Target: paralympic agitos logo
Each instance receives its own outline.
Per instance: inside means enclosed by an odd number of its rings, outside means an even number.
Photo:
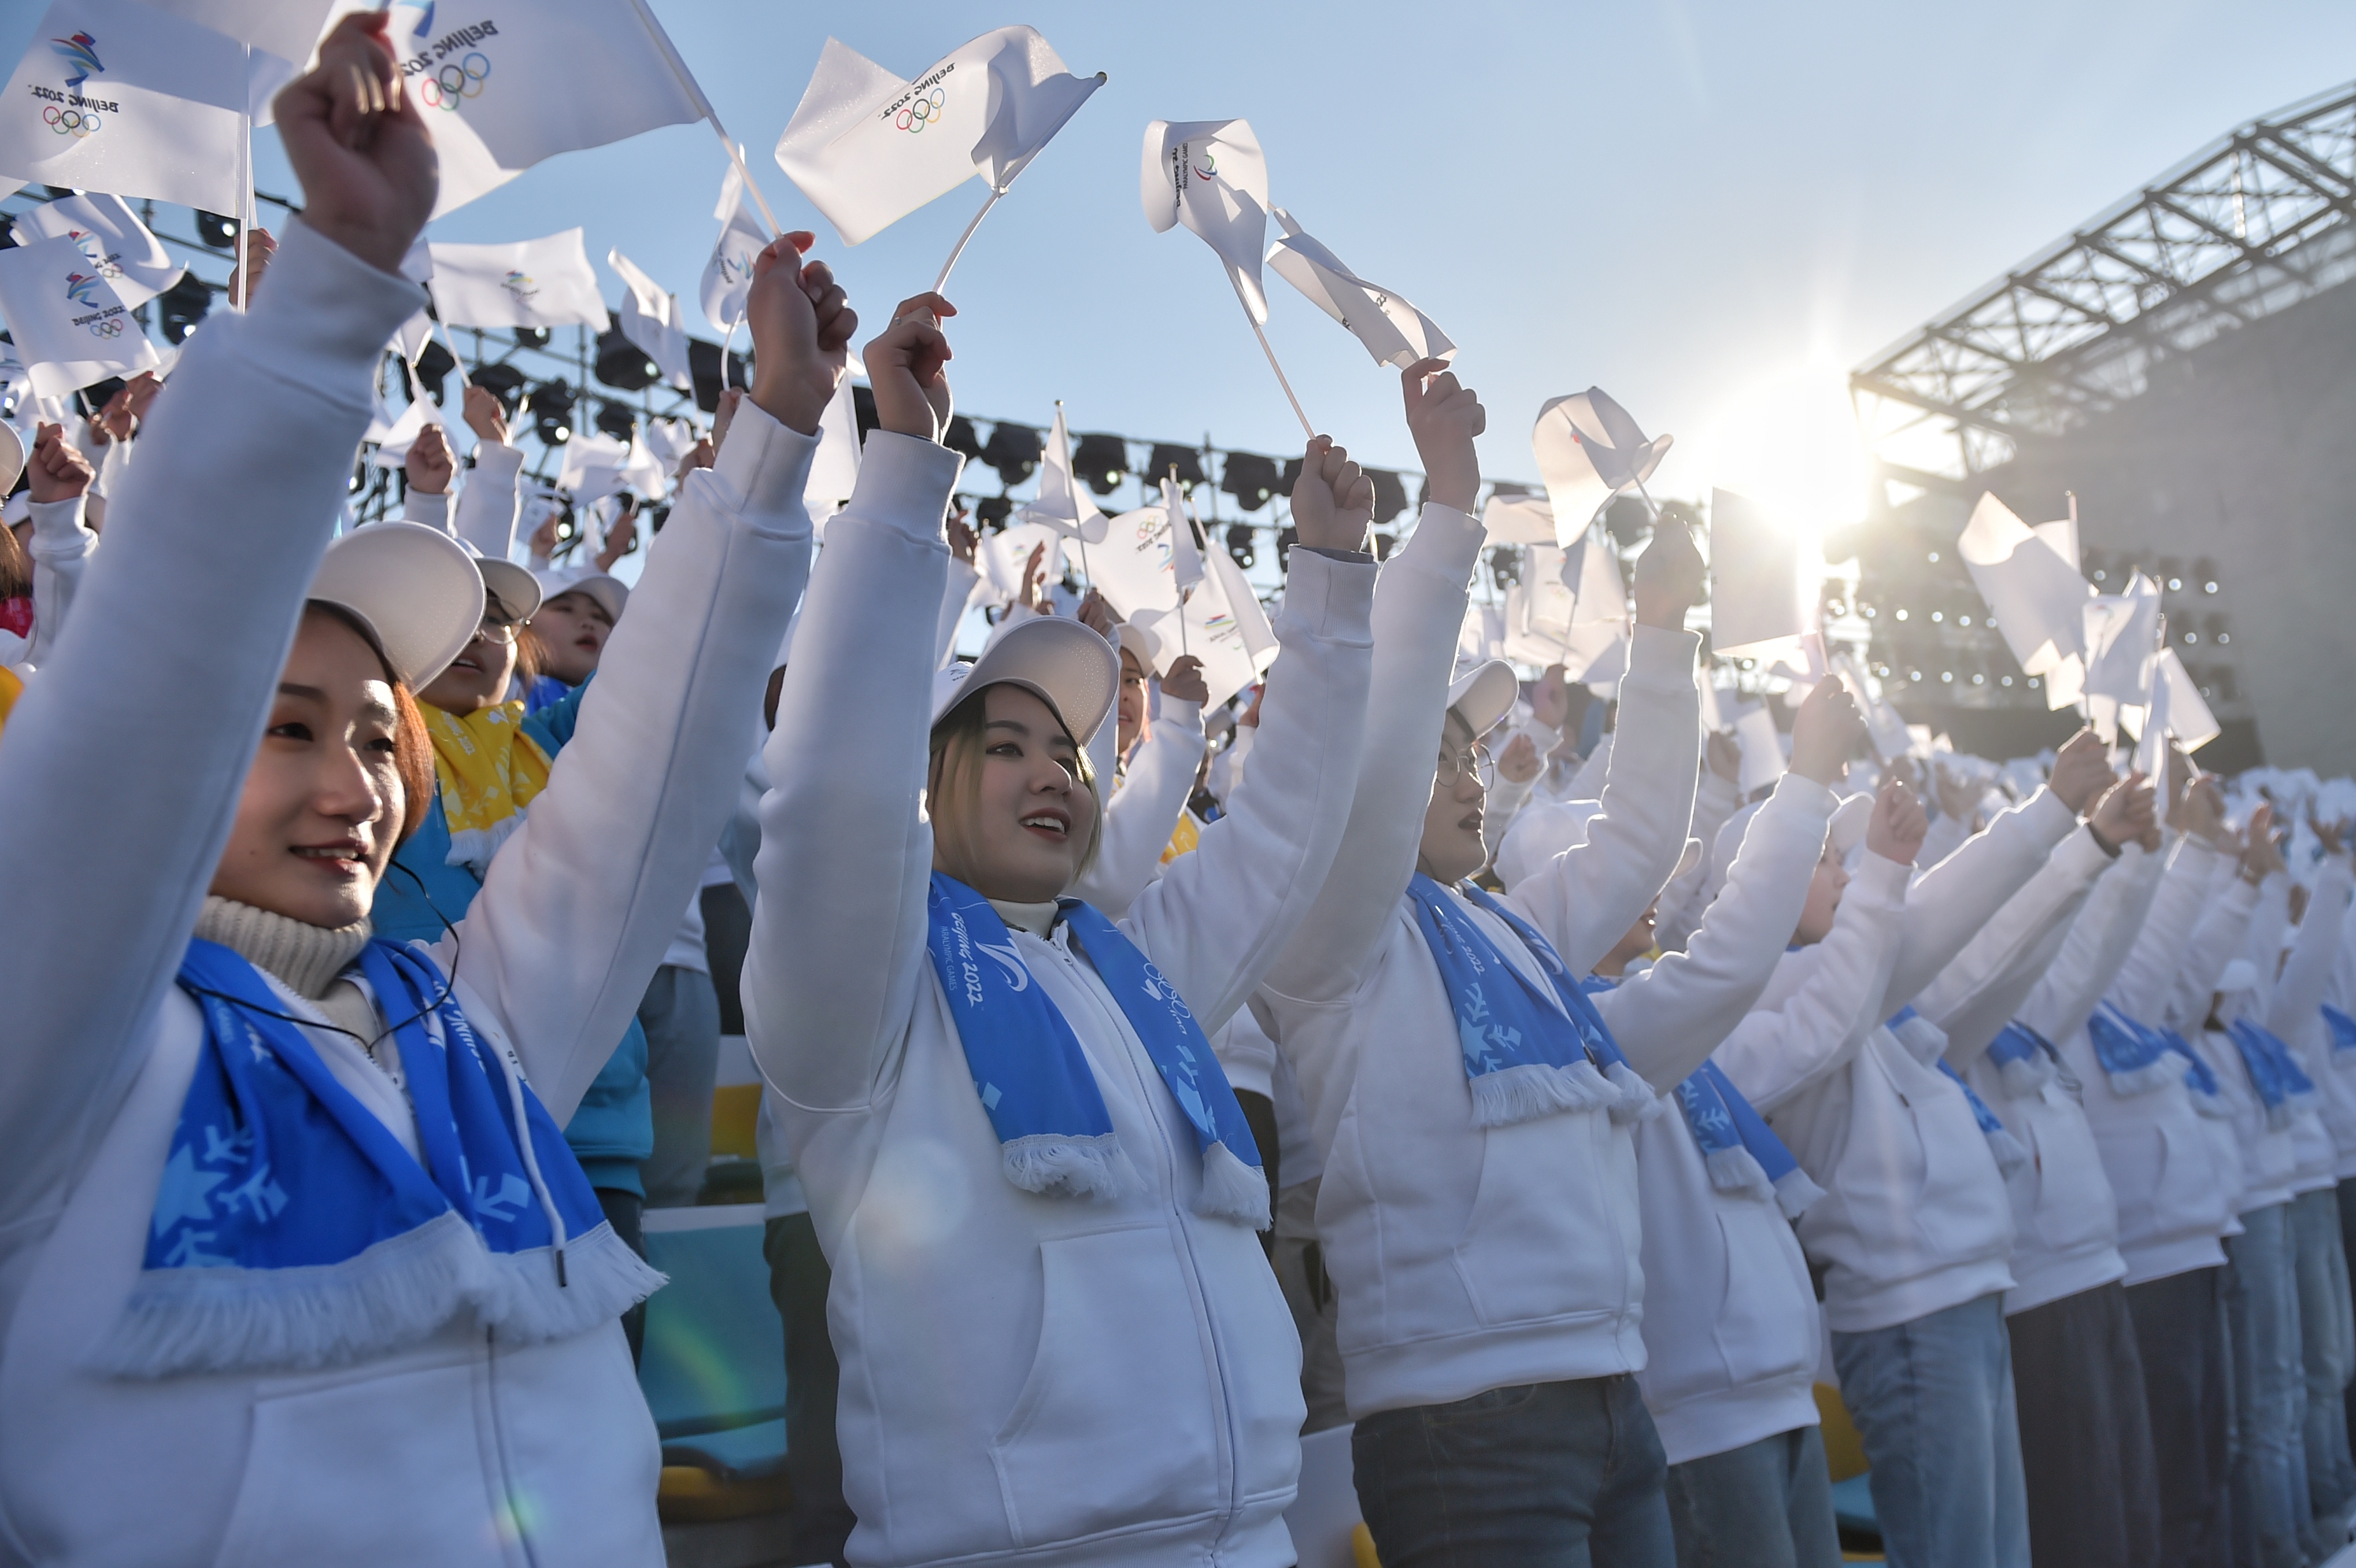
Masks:
[[[43,102],[42,120],[56,134],[84,138],[102,129],[106,118],[121,112],[117,102],[83,95],[82,91],[91,76],[103,74],[106,70],[97,51],[98,39],[87,30],[77,30],[66,37],[49,40],[51,49],[65,69],[62,88],[54,88],[37,83],[27,84],[33,96]]]

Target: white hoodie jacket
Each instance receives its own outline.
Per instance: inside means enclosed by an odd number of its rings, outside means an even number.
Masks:
[[[2350,1154],[2356,1149],[2356,1051],[2336,1047],[2319,1008],[2328,1000],[2345,1012],[2349,1002],[2334,993],[2335,970],[2356,924],[2348,918],[2352,884],[2350,854],[2343,853],[2327,859],[2311,890],[2308,908],[2269,1004],[2266,1026],[2291,1047],[2318,1089],[2318,1109],[2332,1148],[2331,1174],[2338,1178],[2354,1173]]]
[[[1869,996],[1863,1013],[1811,1022],[1780,1019],[1774,1010],[1799,990],[1831,942],[1786,955],[1761,1005],[1720,1048],[1717,1059],[1827,1193],[1802,1219],[1799,1234],[1812,1259],[1826,1265],[1826,1318],[1835,1332],[1865,1332],[1906,1322],[2013,1285],[2007,1265],[2013,1238],[2010,1207],[1998,1169],[1960,1087],[1937,1070],[1938,1031],[1919,1031],[1926,1045],[1900,1040],[1882,1022],[1925,990],[2077,823],[2075,814],[2042,789],[1919,878],[1902,894],[1903,917],[1881,991]],[[1843,897],[1843,919],[1861,889],[1899,908],[1899,896],[1886,888],[1892,865],[1869,854]]]
[[[1475,1125],[1455,1020],[1441,976],[1406,901],[1445,720],[1445,689],[1482,529],[1466,516],[1429,504],[1410,542],[1387,566],[1376,610],[1376,704],[1343,854],[1257,1001],[1299,1082],[1323,1163],[1316,1220],[1326,1265],[1339,1296],[1337,1334],[1351,1414],[1457,1401],[1498,1387],[1633,1372],[1644,1360],[1633,1138],[1601,1110],[1558,1113],[1486,1130]],[[1506,899],[1550,940],[1573,973],[1583,973],[1618,940],[1674,870],[1690,815],[1699,737],[1692,633],[1638,628],[1605,808],[1585,843]],[[1457,908],[1540,988],[1549,984],[1518,937],[1487,912],[1460,898]],[[1262,786],[1268,740],[1262,740],[1241,799]]]
[[[1823,1334],[1806,1261],[1782,1208],[1772,1197],[1718,1189],[1680,1108],[1671,1101],[1635,1130],[1646,1297],[1642,1328],[1648,1359],[1639,1381],[1671,1465],[1719,1453],[1818,1421],[1812,1386]],[[1772,977],[1804,908],[1837,798],[1821,784],[1787,773],[1751,823],[1723,891],[1701,918],[1687,951],[1670,954],[1594,1001],[1632,1063],[1652,1081],[1704,1055],[1734,1026]]]
[[[0,1561],[111,1564],[660,1564],[663,1552],[652,1505],[659,1451],[617,1324],[549,1344],[509,1344],[468,1316],[403,1353],[316,1372],[113,1380],[81,1369],[132,1290],[167,1151],[201,1043],[200,1014],[172,980],[231,822],[300,605],[339,504],[383,342],[423,302],[417,285],[369,266],[297,223],[251,314],[209,319],[181,358],[51,667],[18,706],[0,749],[0,858],[12,882],[0,918]],[[685,489],[550,786],[497,858],[456,938],[434,950],[470,1020],[495,1050],[511,1045],[557,1124],[568,1119],[636,1007],[725,815],[735,744],[808,561],[809,532],[798,499],[812,442],[742,413],[718,467]],[[412,1136],[402,1099],[347,1036],[313,1028],[320,1055],[403,1138]],[[125,733],[172,770],[172,789],[123,750]],[[179,629],[190,602],[209,607],[209,636],[192,642]],[[138,1505],[124,1506],[123,1477],[138,1477]],[[282,989],[289,1012],[321,1016]]]
[[[1302,1417],[1297,1333],[1254,1234],[1194,1211],[1203,1165],[1190,1128],[1126,1017],[1047,907],[1000,906],[1025,966],[1076,1034],[1140,1186],[1114,1200],[1041,1197],[1012,1187],[926,950],[933,831],[922,810],[933,651],[929,636],[879,637],[875,628],[926,625],[949,560],[941,524],[959,460],[945,447],[882,431],[870,436],[853,499],[831,522],[780,695],[755,872],[761,888],[742,983],[749,1043],[771,1089],[832,1275],[829,1326],[843,1369],[837,1415],[855,1563],[1286,1563]],[[1177,988],[1208,1035],[1238,1008],[1326,874],[1358,767],[1371,649],[1366,619],[1377,568],[1294,551],[1252,789],[1135,901],[1121,927]]]

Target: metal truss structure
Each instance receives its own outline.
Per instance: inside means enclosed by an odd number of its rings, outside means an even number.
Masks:
[[[1888,480],[1969,498],[1976,476],[2011,459],[2020,437],[2059,436],[2144,392],[2156,364],[2356,277],[2356,82],[2305,100],[2242,126],[1851,373],[1851,396],[1864,434]]]

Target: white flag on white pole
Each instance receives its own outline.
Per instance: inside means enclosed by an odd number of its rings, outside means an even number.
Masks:
[[[252,94],[248,60],[272,81],[283,80],[284,67],[219,31],[131,0],[56,0],[44,15],[0,98],[0,168],[49,185],[168,201],[233,215],[243,207],[242,161]]]
[[[18,245],[31,244],[42,239],[61,238],[74,242],[124,305],[135,307],[171,287],[186,272],[186,267],[172,261],[159,242],[119,196],[92,192],[59,199],[33,209],[15,220],[13,232]]]
[[[860,470],[861,456],[851,381],[846,374],[821,414],[819,429],[820,445],[812,458],[805,484],[805,505],[814,517],[823,520],[851,499]]]
[[[997,29],[970,40],[911,80],[905,80],[830,37],[806,91],[776,146],[776,161],[851,246],[978,175],[999,196],[1106,78],[1075,78],[1035,29],[1018,26]]]
[[[1033,551],[1044,546],[1040,580],[1043,585],[1061,579],[1063,535],[1044,524],[1017,522],[981,537],[975,555],[985,602],[1001,605],[1016,602],[1021,596],[1027,563]]]
[[[1152,613],[1175,610],[1181,599],[1173,576],[1171,516],[1167,508],[1157,503],[1108,519],[1103,543],[1091,550],[1089,563],[1092,582],[1116,613],[1131,621]]]
[[[1990,491],[1981,495],[1956,548],[2010,650],[2029,676],[2058,675],[2073,690],[2080,688],[2084,666],[2084,606],[2094,591],[2052,544],[2026,525]]]
[[[1755,500],[1720,489],[1712,493],[1710,532],[1711,647],[1716,657],[1756,656],[1764,660],[1796,647],[1799,639],[1816,629],[1815,585],[1809,581],[1800,532],[1770,516]]]
[[[608,251],[608,263],[625,285],[626,295],[616,324],[626,338],[645,351],[671,386],[684,391],[692,387],[686,336],[677,298],[659,288],[651,278],[616,248]]]
[[[272,102],[278,87],[308,66],[330,21],[347,11],[376,7],[360,0],[143,0],[153,8],[209,27],[273,58],[262,67],[281,73],[274,84],[258,71],[253,92],[254,125],[273,124]]]
[[[1141,172],[1141,199],[1145,216],[1157,233],[1182,223],[1217,252],[1254,323],[1265,324],[1269,311],[1261,274],[1269,203],[1266,158],[1248,121],[1237,119],[1215,122],[1151,122],[1145,130]]]
[[[2166,728],[2188,753],[2196,751],[2221,735],[2222,729],[2173,648],[2161,650],[2156,660],[2155,704],[2164,703],[2162,723],[2147,728]]]
[[[73,241],[58,237],[0,251],[0,310],[37,395],[60,397],[97,381],[157,366],[159,357],[109,283]]]
[[[1201,551],[1195,537],[1195,527],[1179,486],[1165,475],[1161,481],[1163,508],[1171,521],[1171,560],[1173,583],[1181,596],[1204,579],[1205,571]]]
[[[744,315],[757,258],[770,239],[745,203],[743,176],[733,160],[726,173],[714,215],[722,226],[701,282],[701,305],[712,327],[724,333],[732,332]]]
[[[392,46],[434,139],[441,165],[435,218],[466,204],[555,154],[608,145],[655,128],[703,119],[703,110],[630,0],[505,0],[474,12],[442,10],[434,0],[392,6]]]
[[[1429,317],[1398,295],[1352,273],[1333,252],[1301,230],[1283,208],[1271,209],[1283,232],[1268,251],[1266,261],[1292,285],[1357,338],[1376,362],[1403,368],[1428,358],[1451,359],[1457,348]]]
[[[1200,660],[1209,691],[1209,705],[1216,705],[1260,678],[1277,656],[1278,643],[1263,609],[1239,568],[1221,551],[1208,556],[1205,575],[1174,617],[1184,621],[1183,637],[1169,610],[1142,612],[1134,622],[1154,640],[1159,657],[1157,673],[1164,672],[1177,658],[1189,654]]]
[[[1619,492],[1640,485],[1649,478],[1674,440],[1667,434],[1648,441],[1630,415],[1598,387],[1584,392],[1550,400],[1541,408],[1531,439],[1561,542],[1566,546],[1583,533],[1603,505]]]
[[[1558,544],[1552,508],[1543,498],[1511,494],[1493,494],[1483,509],[1482,520],[1489,542],[1499,544],[1539,544],[1554,546]]]
[[[432,242],[433,276],[428,284],[440,318],[445,325],[487,328],[546,327],[577,323],[603,330],[609,317],[584,246],[582,229],[576,228],[534,240],[493,244]]]
[[[2144,723],[2141,711],[2153,680],[2154,662],[2161,631],[2161,596],[2158,585],[2138,571],[2132,574],[2126,593],[2116,596],[2095,595],[2082,607],[2082,652],[2072,671],[2083,671],[2077,699],[2106,744],[2114,742],[2121,722],[2138,734]]]
[[[441,425],[447,433],[448,426],[439,408],[421,387],[401,415],[380,429],[372,428],[367,438],[380,443],[375,460],[377,466],[390,469],[402,468],[412,447],[428,424]]]
[[[1092,496],[1074,475],[1066,414],[1059,403],[1053,427],[1043,456],[1036,499],[1021,510],[1020,521],[1044,523],[1065,535],[1092,544],[1105,539],[1107,521]]]

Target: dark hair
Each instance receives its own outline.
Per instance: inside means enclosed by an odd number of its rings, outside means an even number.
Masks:
[[[548,662],[546,645],[528,621],[517,625],[514,646],[516,652],[515,675],[526,691],[546,671]]]
[[[930,730],[926,797],[936,843],[946,847],[952,858],[965,859],[969,852],[970,806],[978,789],[980,768],[986,753],[987,713],[983,694],[1001,682],[965,694]],[[1057,726],[1075,746],[1077,778],[1095,803],[1089,840],[1077,869],[1082,875],[1092,865],[1100,847],[1104,805],[1087,753],[1056,714]],[[952,813],[943,811],[944,799],[954,795],[966,809]]]
[[[33,592],[33,567],[27,551],[12,527],[0,526],[0,599],[31,596]]]
[[[356,614],[337,604],[316,599],[306,602],[305,611],[328,617],[355,633],[373,652],[392,692],[395,714],[395,768],[404,789],[404,813],[395,846],[404,842],[420,828],[432,803],[436,780],[433,746],[411,686],[399,675],[372,628]]]

